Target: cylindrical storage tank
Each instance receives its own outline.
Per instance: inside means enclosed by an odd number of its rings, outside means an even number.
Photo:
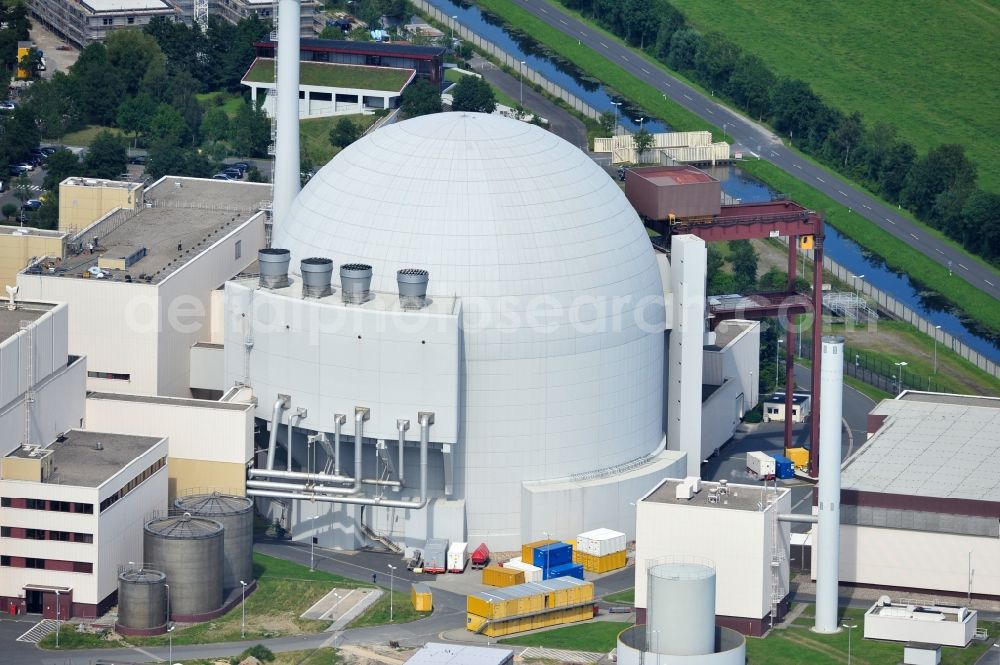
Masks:
[[[259,283],[261,287],[272,289],[289,286],[288,271],[290,260],[290,253],[288,249],[265,248],[258,251],[258,261],[260,274]]]
[[[149,566],[166,574],[166,583],[169,587],[168,600],[171,617],[200,615],[211,612],[221,607],[223,600],[223,526],[217,521],[185,514],[151,520],[144,528],[144,558]]]
[[[150,569],[138,569],[121,572],[118,579],[118,624],[128,629],[147,631],[166,626],[167,618],[167,600],[166,575],[161,571]]]
[[[714,651],[716,629],[715,624],[715,595],[716,579],[714,567],[707,561],[692,561],[687,560],[662,563],[651,566],[649,570],[647,608],[646,642],[648,651],[672,655],[705,655]]]
[[[343,302],[357,304],[366,302],[370,296],[370,286],[373,273],[371,265],[357,263],[341,264],[340,271],[341,286]]]
[[[405,268],[397,271],[397,282],[400,304],[403,309],[422,309],[426,302],[427,286],[429,279],[429,272],[423,269],[413,268]]]
[[[300,267],[303,283],[303,296],[317,298],[328,296],[333,292],[331,284],[333,268],[333,263],[331,259],[316,257],[302,259]]]
[[[201,494],[178,497],[174,504],[178,510],[196,516],[212,519],[223,525],[223,588],[227,590],[239,587],[241,581],[249,583],[253,576],[252,550],[253,544],[253,500],[247,497],[215,493]]]

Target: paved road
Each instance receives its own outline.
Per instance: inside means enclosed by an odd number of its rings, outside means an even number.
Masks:
[[[593,50],[658,90],[666,97],[725,131],[728,140],[741,145],[795,177],[834,199],[943,266],[950,267],[955,275],[1000,300],[1000,280],[995,272],[972,260],[963,252],[954,249],[916,227],[899,213],[841,179],[812,164],[790,149],[769,130],[718,103],[710,96],[706,96],[679,80],[669,75],[645,56],[597,33],[554,4],[545,0],[511,0],[517,5],[530,12],[552,27],[578,40],[581,46]]]
[[[582,121],[554,103],[529,85],[521,87],[521,82],[515,77],[498,68],[495,64],[477,55],[470,61],[474,69],[487,81],[513,99],[520,99],[523,93],[523,107],[550,121],[549,128],[552,132],[579,148],[588,153],[588,142],[586,129]]]

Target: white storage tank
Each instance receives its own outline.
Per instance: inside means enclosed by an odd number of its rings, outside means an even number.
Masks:
[[[652,566],[649,570],[646,637],[647,650],[658,653],[676,655],[700,655],[713,653],[715,645],[715,609],[716,577],[714,567],[709,561],[700,559],[672,560]]]

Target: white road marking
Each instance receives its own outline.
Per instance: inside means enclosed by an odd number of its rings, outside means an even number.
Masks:
[[[539,7],[540,10],[545,13],[549,13],[548,12],[544,7]]]
[[[943,255],[944,254],[943,251],[938,248],[935,248],[938,253]]]
[[[817,176],[816,179],[820,182],[825,184],[826,181],[821,178]]]
[[[606,49],[610,48],[605,43],[601,42],[599,42],[601,46]]]
[[[888,221],[890,224],[895,225],[896,223],[892,220],[887,218],[886,221]]]
[[[915,234],[911,233],[909,235],[916,240],[920,240],[919,239]]]
[[[794,167],[801,170],[802,169],[801,165],[797,164],[795,164]]]
[[[991,282],[989,280],[985,280],[983,281],[989,285],[989,286],[994,287],[995,285]]]
[[[628,58],[624,55],[621,55],[621,57],[624,61],[629,62]]]
[[[568,25],[566,21],[560,18],[559,21],[561,23],[564,25]]]
[[[581,30],[580,33],[583,37],[587,37],[588,36],[587,33]]]
[[[710,109],[706,108],[707,113],[714,115],[714,112]]]
[[[664,82],[666,86],[667,87],[671,87],[671,84],[668,82]]]
[[[642,71],[647,74],[651,74],[650,73],[647,69],[643,68],[641,68]]]
[[[863,207],[869,210],[873,209],[869,206],[870,205],[865,204],[863,204]]]
[[[692,100],[692,97],[691,97],[685,93],[686,94],[683,94],[684,97],[689,100]]]
[[[837,191],[843,196],[846,197],[848,196],[844,191],[840,190]]]
[[[961,269],[968,270],[968,268],[962,264],[960,262],[958,265]]]

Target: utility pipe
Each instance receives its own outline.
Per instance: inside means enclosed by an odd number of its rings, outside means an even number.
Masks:
[[[340,476],[324,474],[278,470],[256,469],[253,468],[248,471],[251,478],[275,478],[337,483],[352,483],[355,479],[350,476]]]
[[[404,459],[405,433],[409,428],[409,420],[403,419],[397,419],[398,439],[398,486],[403,486],[404,482]]]
[[[332,487],[325,485],[318,485],[294,483],[288,483],[265,480],[247,480],[246,483],[247,488],[314,492],[324,494],[331,494],[348,495],[353,493],[352,489],[348,487]]]
[[[334,419],[335,426],[334,437],[334,475],[341,476],[340,453],[341,426],[346,422],[346,416],[343,414],[335,414]]]
[[[818,518],[816,515],[796,514],[778,514],[777,519],[783,522],[806,523],[818,523]]]
[[[293,448],[294,442],[293,421],[293,417],[297,418],[300,423],[305,418],[308,413],[306,409],[299,407],[294,415],[289,415],[287,426],[287,441],[286,445],[287,455],[286,470],[293,471]]]
[[[269,440],[266,466],[268,470],[273,469],[277,440],[277,431],[280,427],[281,411],[289,407],[290,400],[289,396],[285,395],[279,394],[274,405],[272,410],[271,429]]]
[[[370,409],[366,407],[355,407],[355,420],[354,437],[355,449],[354,464],[355,468],[354,479],[354,484],[355,492],[360,491],[363,472],[363,463],[362,447],[364,436],[364,422],[370,418]]]
[[[425,507],[428,501],[427,492],[427,478],[429,435],[430,426],[434,423],[434,414],[430,412],[420,412],[419,419],[421,426],[420,471],[420,500],[412,501],[390,500],[379,497],[365,497],[335,496],[313,490],[304,492],[284,491],[275,491],[253,487],[248,483],[248,495],[279,499],[309,500],[356,505],[367,505],[409,509],[421,509]],[[369,411],[364,408],[364,416]],[[359,414],[356,410],[356,423]],[[322,488],[326,490],[335,488]]]

